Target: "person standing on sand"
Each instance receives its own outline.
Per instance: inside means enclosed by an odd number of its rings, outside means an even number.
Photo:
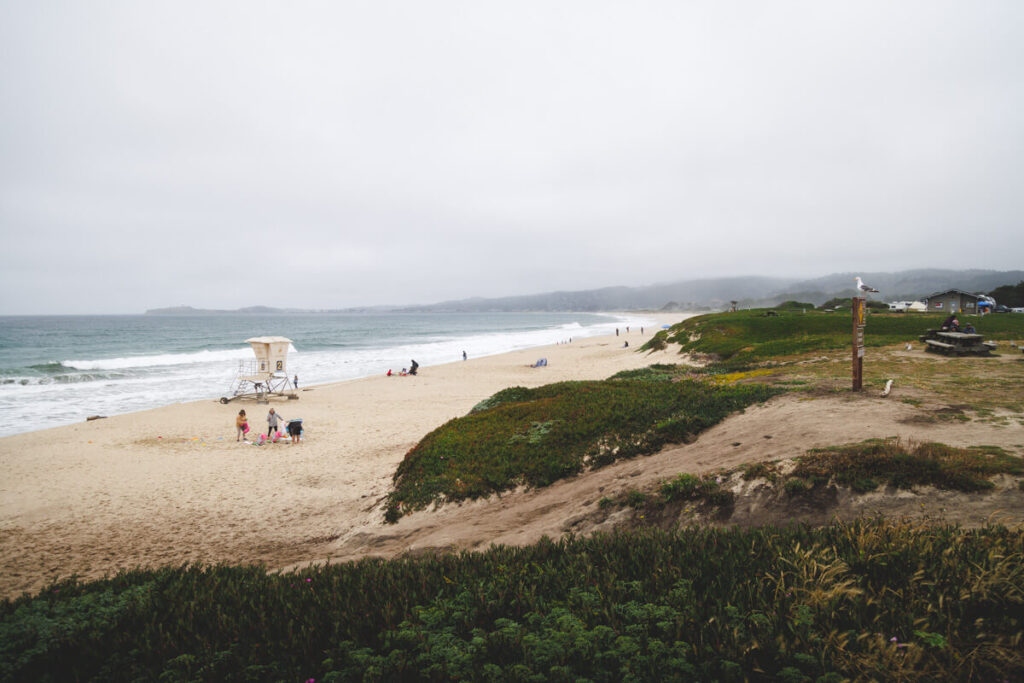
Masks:
[[[240,440],[247,441],[245,435],[248,430],[247,417],[244,409],[240,410],[236,418],[236,428],[237,432],[236,437],[236,442]]]
[[[296,374],[293,379],[293,385],[296,390],[298,387],[298,378],[297,374]]]
[[[466,361],[467,359],[467,355],[465,349],[462,353],[463,360]]]
[[[268,439],[276,432],[278,431],[278,426],[279,420],[284,420],[275,411],[272,407],[267,415],[268,429]]]

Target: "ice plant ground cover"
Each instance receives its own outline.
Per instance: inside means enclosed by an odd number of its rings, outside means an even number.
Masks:
[[[728,530],[696,528],[545,541],[524,548],[496,547],[484,552],[387,561],[373,559],[308,569],[295,574],[272,574],[258,567],[187,567],[127,572],[105,581],[55,584],[38,595],[0,603],[0,680],[310,680],[508,680],[641,680],[799,681],[884,680],[1000,681],[1024,678],[1024,531],[993,526],[976,530],[867,520],[828,526]]]
[[[450,421],[427,435],[407,454],[395,473],[395,486],[388,499],[387,519],[392,522],[409,512],[437,503],[483,497],[522,485],[545,486],[566,477],[625,458],[655,452],[666,444],[683,442],[735,412],[782,392],[781,388],[759,385],[716,385],[678,377],[685,369],[675,366],[658,366],[643,370],[628,372],[603,381],[565,382],[529,389],[518,387],[503,390],[478,405],[469,415]]]

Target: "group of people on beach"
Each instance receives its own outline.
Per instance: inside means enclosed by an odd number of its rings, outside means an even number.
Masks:
[[[286,431],[293,444],[300,443],[303,430],[301,419],[286,420],[271,407],[266,419],[268,425],[267,434],[261,434],[258,443],[269,441],[275,442],[282,437],[279,427],[287,421]],[[250,430],[246,411],[242,408],[236,417],[236,441],[248,442],[247,434]]]
[[[405,376],[409,375],[414,376],[416,375],[419,364],[413,359],[409,368],[402,368],[398,376]],[[391,369],[388,369],[386,376],[395,376]],[[463,352],[464,359],[465,361],[465,352]]]

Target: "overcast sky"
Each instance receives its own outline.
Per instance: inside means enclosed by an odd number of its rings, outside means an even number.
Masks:
[[[0,275],[0,313],[129,313],[180,304],[217,309],[256,305],[313,308],[412,303],[746,274],[806,276],[928,267],[1013,269],[1024,267],[1024,2],[980,2],[682,2],[476,2],[32,2],[0,0],[0,236],[5,247]]]

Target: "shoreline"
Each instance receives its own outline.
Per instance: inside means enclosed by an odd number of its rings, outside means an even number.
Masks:
[[[0,460],[4,481],[0,487],[0,593],[9,598],[72,575],[91,580],[123,569],[196,563],[264,563],[271,568],[324,559],[314,555],[324,544],[382,522],[375,503],[387,493],[395,467],[414,444],[443,422],[466,414],[477,402],[509,386],[535,386],[565,380],[602,379],[621,371],[680,359],[671,352],[636,353],[657,330],[578,338],[570,344],[548,345],[424,367],[416,377],[374,376],[299,388],[299,401],[274,398],[268,405],[238,400],[225,405],[208,398],[0,438]],[[254,446],[234,441],[234,416],[244,407],[254,434],[259,434],[270,406],[287,418],[302,417],[306,431],[304,443]],[[643,314],[666,325],[694,314]],[[548,368],[527,367],[539,357],[549,358]]]
[[[4,380],[0,400],[9,419],[0,425],[0,438],[75,424],[94,416],[109,417],[229,395],[238,361],[253,357],[247,344],[169,352],[150,350],[130,344],[107,358],[97,346],[91,326],[80,331],[86,338],[84,351],[65,346],[30,359],[15,348],[5,367],[17,368]],[[399,325],[397,341],[373,343],[364,336],[373,330],[356,327],[354,339],[332,346],[317,343],[323,334],[346,333],[327,326],[309,341],[310,328],[301,323],[296,330],[299,349],[289,357],[289,375],[300,374],[302,389],[384,374],[389,367],[396,372],[413,357],[428,368],[457,361],[466,350],[474,359],[566,341],[569,335],[606,335],[627,324],[646,324],[652,330],[659,315],[622,311],[573,314],[526,314],[525,326],[508,328],[503,316],[482,319],[484,326],[468,325],[443,317],[444,333],[422,336],[424,321],[406,329]],[[245,333],[236,330],[236,339],[245,339]],[[139,334],[152,336],[153,329]],[[222,338],[224,329],[215,330]]]

